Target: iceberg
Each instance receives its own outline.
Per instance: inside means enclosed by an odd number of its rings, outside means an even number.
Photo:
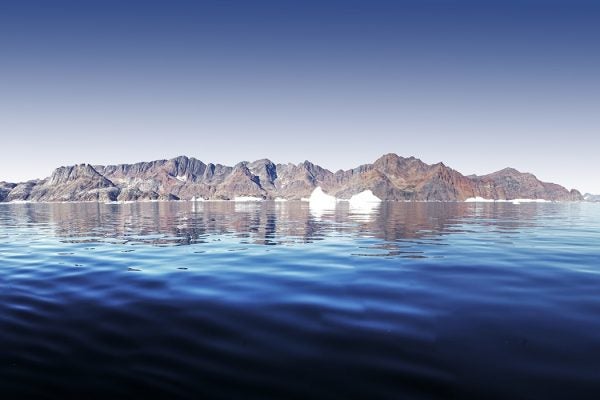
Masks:
[[[371,190],[366,190],[362,192],[354,195],[348,200],[349,206],[349,210],[351,214],[364,215],[359,219],[365,219],[365,215],[367,220],[369,219],[368,215],[375,213],[380,206],[382,200],[373,194]]]
[[[315,188],[308,199],[311,207],[319,208],[324,209],[333,209],[336,207],[337,199],[333,196],[327,194],[323,192],[322,188],[320,187]]]
[[[310,214],[317,219],[321,219],[323,215],[332,211],[336,210],[337,199],[333,196],[325,194],[321,188],[322,187],[316,187],[313,191],[308,199],[309,205]]]
[[[382,202],[382,200],[373,194],[372,190],[366,190],[362,192],[354,195],[350,198],[349,202],[351,207],[360,207],[366,205],[378,204]]]
[[[493,199],[487,199],[477,196],[477,197],[466,198],[465,202],[495,202],[495,200]]]
[[[258,197],[248,196],[236,196],[234,199],[235,202],[255,202],[262,201],[263,199]]]

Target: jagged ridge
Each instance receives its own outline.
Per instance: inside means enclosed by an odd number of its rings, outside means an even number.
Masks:
[[[584,197],[576,190],[569,191],[560,185],[539,181],[534,175],[509,168],[485,176],[465,176],[441,163],[429,165],[414,157],[404,158],[394,154],[386,154],[371,164],[365,164],[351,170],[332,172],[308,161],[298,164],[275,164],[267,159],[239,163],[233,167],[210,163],[206,164],[199,160],[182,156],[167,160],[105,166],[84,164],[56,169],[49,178],[16,184],[0,182],[0,201],[92,201],[169,200],[198,198],[227,200],[239,196],[249,196],[271,199],[277,198],[296,199],[307,197],[319,185],[326,192],[341,198],[347,198],[365,190],[371,190],[375,195],[384,200],[440,201],[462,201],[471,197],[508,200],[520,198],[542,199],[558,201],[581,201]]]

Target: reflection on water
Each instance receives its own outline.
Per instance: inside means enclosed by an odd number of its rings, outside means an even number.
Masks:
[[[285,399],[328,398],[336,399],[461,398],[596,398],[600,390],[600,263],[600,207],[594,204],[384,203],[361,209],[342,202],[330,210],[316,210],[302,202],[163,202],[122,204],[0,204],[0,398],[122,398],[127,397]]]
[[[246,238],[249,243],[270,245],[309,242],[331,235],[382,239],[390,250],[403,248],[416,240],[422,243],[437,244],[444,235],[461,232],[464,226],[493,225],[500,233],[535,226],[540,205],[535,204],[519,207],[510,204],[422,203],[395,203],[371,204],[366,207],[354,208],[343,202],[339,203],[335,209],[321,209],[317,211],[304,202],[161,202],[118,204],[74,203],[5,205],[0,211],[0,224],[13,227],[36,226],[66,240],[77,242],[102,240],[123,243],[148,243],[158,245],[187,245],[207,242],[208,238],[215,235],[227,235],[240,238]],[[502,216],[501,220],[497,218],[499,212]]]

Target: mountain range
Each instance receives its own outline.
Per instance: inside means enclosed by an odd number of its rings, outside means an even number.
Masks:
[[[167,160],[114,165],[98,165],[82,164],[57,168],[48,178],[19,183],[0,182],[0,202],[21,201],[47,202],[56,201],[112,201],[218,199],[227,200],[242,196],[258,197],[264,199],[301,199],[309,196],[316,187],[320,187],[327,193],[340,198],[348,198],[367,189],[381,199],[395,201],[461,201],[475,197],[500,200],[523,199],[542,199],[554,201],[581,201],[585,198],[576,190],[568,190],[559,185],[540,181],[534,175],[509,168],[486,175],[464,175],[442,163],[427,164],[414,157],[403,158],[395,154],[386,154],[370,164],[361,165],[353,169],[333,172],[307,161],[299,164],[275,164],[266,158],[252,162],[241,162],[233,166],[209,163],[183,156]]]

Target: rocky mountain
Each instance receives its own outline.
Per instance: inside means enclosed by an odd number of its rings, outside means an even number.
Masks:
[[[233,199],[239,196],[248,196],[269,199],[281,198],[294,199],[309,197],[312,191],[319,186],[327,193],[340,198],[348,198],[365,190],[370,190],[378,197],[385,200],[408,201],[461,201],[473,197],[510,200],[520,198],[542,199],[558,201],[581,201],[584,197],[576,190],[570,191],[559,185],[539,181],[534,175],[509,168],[488,175],[478,176],[465,176],[442,163],[429,165],[414,157],[404,158],[394,154],[386,154],[371,164],[366,164],[350,170],[332,172],[308,161],[298,164],[275,164],[267,159],[250,162],[241,162],[232,167],[204,162],[183,156],[167,160],[105,166],[84,164],[57,168],[49,178],[15,184],[0,182],[0,201],[116,201],[193,199],[193,197],[207,199]]]
[[[16,184],[4,182],[0,182],[0,202],[3,202],[7,198],[9,193],[16,187]]]
[[[518,198],[525,199],[569,200],[576,201],[580,201],[584,198],[578,190],[572,190],[569,192],[562,186],[552,183],[540,182],[533,174],[527,173],[522,173],[512,168],[507,168],[491,174],[471,178],[475,183],[480,197],[492,199],[514,199]]]
[[[584,200],[586,201],[593,202],[600,202],[600,195],[595,195],[588,193],[587,192],[584,196]],[[1,197],[1,193],[0,195]]]

